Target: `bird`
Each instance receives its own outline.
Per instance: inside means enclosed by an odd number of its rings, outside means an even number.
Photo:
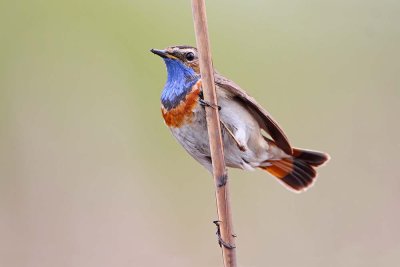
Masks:
[[[216,88],[217,102],[220,117],[221,131],[225,156],[225,163],[227,167],[249,170],[259,169],[268,172],[289,189],[295,192],[303,192],[312,186],[317,177],[316,168],[327,162],[330,158],[327,153],[291,147],[286,135],[280,126],[264,108],[252,97],[237,85],[214,70],[214,80]],[[161,113],[166,124],[176,139],[191,156],[212,173],[212,163],[208,135],[205,108],[212,105],[204,100],[200,71],[198,50],[194,46],[182,45],[168,47],[164,49],[151,49],[150,51],[164,59],[167,71],[167,79],[161,94]]]

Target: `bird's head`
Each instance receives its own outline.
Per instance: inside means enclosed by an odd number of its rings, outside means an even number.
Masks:
[[[165,108],[170,109],[176,107],[185,97],[188,93],[192,91],[193,86],[197,83],[200,78],[200,73],[197,49],[190,46],[171,46],[163,50],[151,49],[151,52],[163,58],[167,68],[167,80],[162,93],[161,98],[162,103]]]
[[[168,66],[169,62],[175,64],[179,62],[191,69],[196,73],[199,74],[200,72],[199,66],[198,53],[196,48],[191,46],[181,45],[183,46],[170,46],[163,50],[151,49],[151,52],[163,58]]]

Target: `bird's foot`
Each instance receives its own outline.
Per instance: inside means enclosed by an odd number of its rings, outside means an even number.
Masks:
[[[223,246],[228,249],[232,249],[236,248],[236,246],[232,244],[230,244],[226,242],[222,239],[220,229],[220,225],[221,221],[217,220],[213,221],[213,223],[217,226],[217,230],[216,234],[218,239],[218,243],[221,248]],[[236,237],[236,235],[231,235],[234,237]]]
[[[205,106],[210,107],[216,109],[221,110],[221,107],[219,105],[215,105],[208,102],[203,99],[199,99],[200,106],[201,104],[204,108]]]

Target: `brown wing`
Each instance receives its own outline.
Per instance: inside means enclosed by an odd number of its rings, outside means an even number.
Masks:
[[[277,146],[283,150],[286,153],[290,155],[292,154],[292,148],[285,134],[276,121],[272,118],[270,114],[257,103],[255,99],[250,96],[236,84],[219,74],[215,72],[215,83],[219,86],[230,92],[234,100],[241,102],[243,106],[249,110],[259,123],[260,127],[266,131],[274,140]]]

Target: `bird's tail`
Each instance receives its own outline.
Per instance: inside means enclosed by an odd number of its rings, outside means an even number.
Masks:
[[[322,165],[329,160],[329,155],[325,153],[315,151],[293,148],[293,154],[290,156],[284,158],[267,160],[266,165],[259,167],[265,170],[277,178],[287,186],[291,189],[297,192],[304,191],[312,185],[316,178],[317,174],[315,168]]]

